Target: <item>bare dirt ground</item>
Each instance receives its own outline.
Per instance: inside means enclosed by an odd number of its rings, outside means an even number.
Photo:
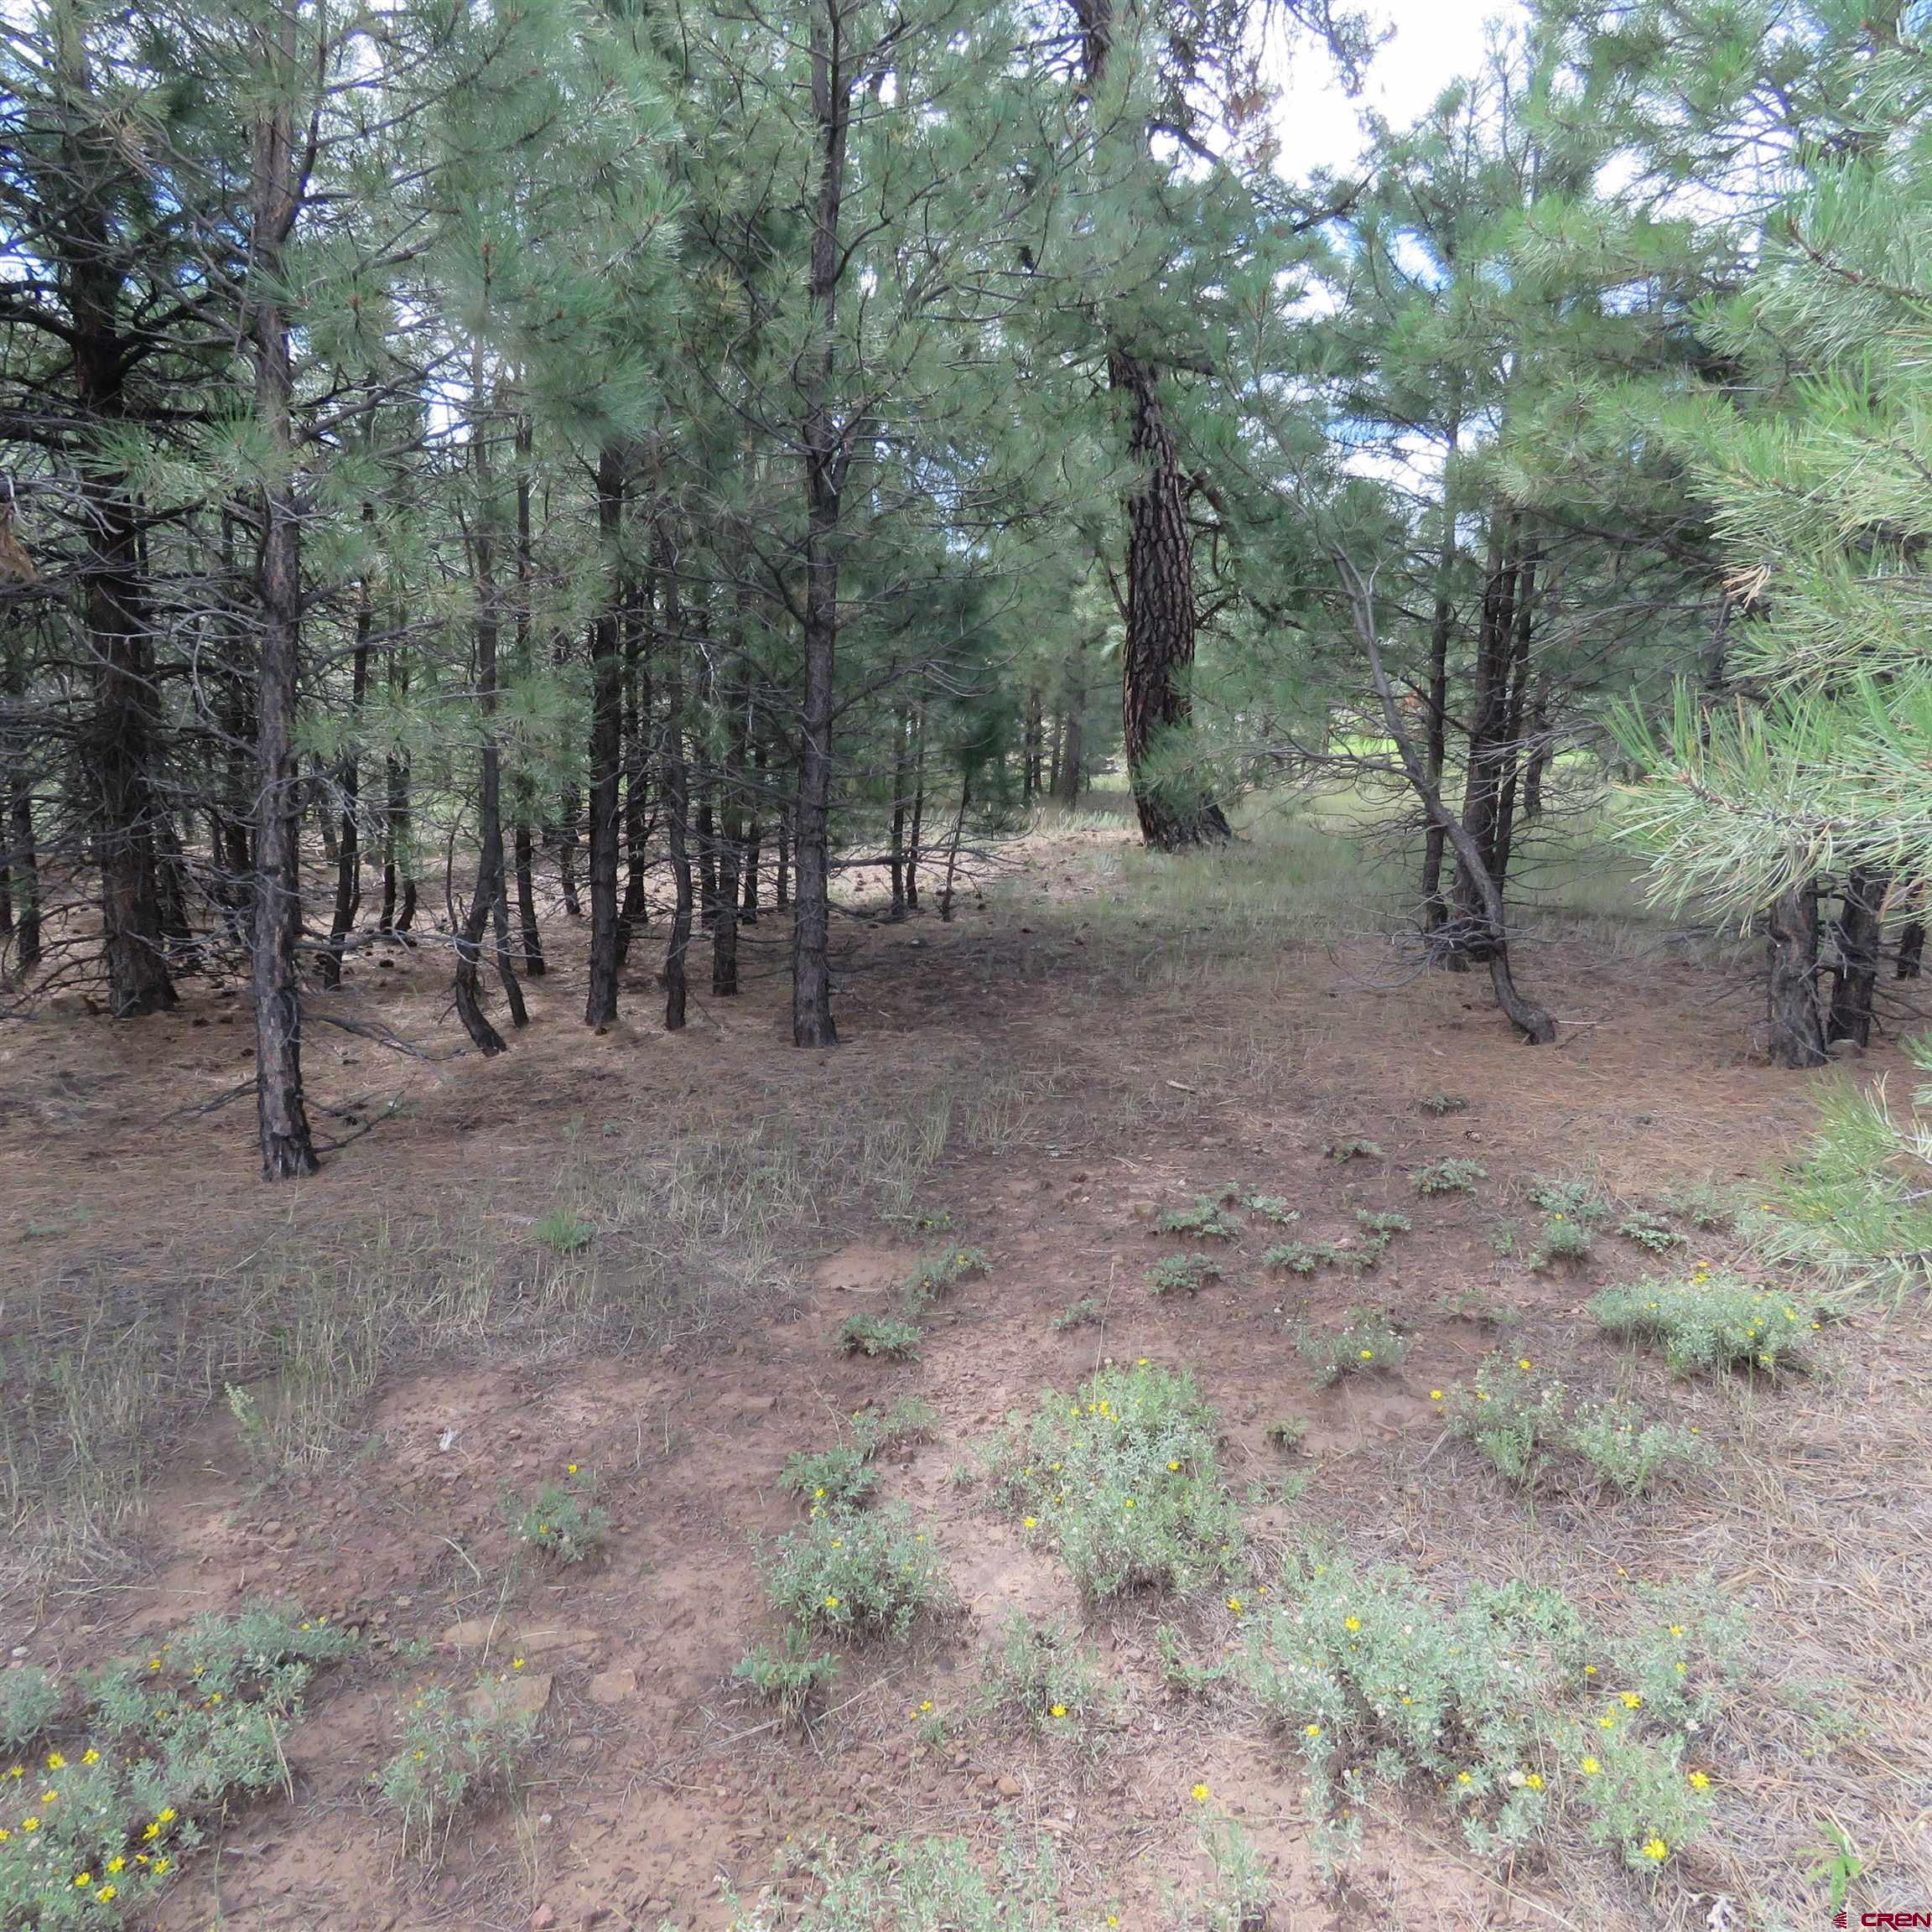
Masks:
[[[721,1927],[773,1880],[773,1855],[812,1838],[963,1832],[989,1852],[1014,1828],[1055,1841],[1068,1898],[1152,1929],[1199,1876],[1192,1786],[1206,1782],[1272,1862],[1275,1929],[1824,1925],[1823,1885],[1804,1876],[1833,1819],[1858,1841],[1875,1905],[1929,1904],[1926,1467],[1932,1363],[1917,1324],[1864,1311],[1834,1331],[1819,1374],[1771,1386],[1690,1384],[1598,1337],[1581,1305],[1647,1257],[1609,1235],[1576,1269],[1536,1271],[1495,1245],[1532,1175],[1582,1176],[1633,1204],[1692,1185],[1748,1183],[1807,1129],[1809,1083],[1757,1063],[1713,971],[1684,956],[1608,961],[1580,940],[1540,948],[1525,970],[1568,1025],[1555,1049],[1519,1046],[1478,982],[1433,975],[1379,991],[1314,935],[1268,944],[1126,909],[1105,857],[1123,835],[1091,828],[1033,841],[1019,874],[955,920],[850,925],[836,1052],[797,1054],[784,1042],[782,930],[768,917],[740,1000],[701,1000],[680,1036],[654,1026],[656,933],[641,938],[619,1029],[584,1032],[574,932],[551,923],[555,972],[529,987],[532,1024],[503,1057],[398,1058],[365,1034],[312,1025],[308,1067],[337,1150],[315,1181],[270,1192],[254,1178],[247,1098],[196,1112],[247,1078],[249,1035],[238,989],[190,980],[179,1012],[123,1028],[70,1009],[0,1029],[0,1173],[8,1321],[70,1325],[90,1296],[193,1363],[172,1420],[147,1410],[143,1507],[0,1606],[5,1644],[61,1668],[131,1649],[192,1613],[273,1593],[360,1625],[366,1654],[322,1680],[291,1749],[295,1795],[233,1817],[163,1909],[165,1928]],[[1153,1638],[1164,1619],[1213,1644],[1218,1607],[1134,1599],[1085,1613],[1062,1572],[955,1472],[1046,1384],[1067,1389],[1107,1358],[1190,1366],[1218,1413],[1258,1557],[1311,1527],[1441,1584],[1530,1576],[1613,1612],[1636,1579],[1709,1576],[1763,1622],[1768,1675],[1833,1679],[1857,1728],[1810,1758],[1755,1708],[1727,1737],[1714,1841],[1651,1891],[1595,1853],[1483,1870],[1429,1797],[1379,1813],[1346,1883],[1321,1882],[1293,1758],[1247,1716],[1167,1690]],[[751,1643],[772,1637],[756,1553],[798,1517],[774,1482],[788,1452],[825,1446],[842,1416],[903,1392],[938,1413],[938,1439],[891,1457],[885,1485],[936,1537],[963,1611],[910,1641],[852,1650],[828,1709],[802,1731],[781,1725],[729,1675]],[[1633,1502],[1561,1497],[1530,1510],[1445,1431],[1428,1389],[1467,1375],[1498,1336],[1576,1385],[1628,1391],[1715,1441],[1718,1472]],[[259,1257],[310,1249],[334,1255],[381,1302],[382,1254],[406,1252],[435,1358],[323,1343],[375,1386],[267,1466],[225,1408],[224,1297],[262,1297]],[[523,1789],[456,1828],[434,1870],[403,1862],[368,1792],[402,1695],[517,1658],[548,1686],[542,1751]],[[1226,1182],[1289,1198],[1310,1240],[1348,1233],[1357,1208],[1399,1208],[1415,1224],[1373,1278],[1270,1274],[1253,1229],[1199,1296],[1149,1295],[1156,1213]],[[1094,1736],[1054,1742],[971,1713],[982,1651],[1020,1608],[1084,1624],[1123,1704]],[[832,1335],[849,1312],[884,1304],[943,1216],[992,1265],[943,1306],[914,1363],[846,1358]],[[449,1055],[446,953],[386,945],[357,954],[330,1012]],[[518,1550],[503,1505],[572,1462],[595,1472],[614,1533],[602,1557],[558,1571]],[[1287,1328],[1386,1307],[1410,1338],[1401,1368],[1318,1388]],[[1408,1172],[1451,1154],[1488,1169],[1475,1196],[1417,1197]],[[555,1256],[530,1230],[559,1201],[600,1228],[585,1258]],[[1287,1462],[1263,1432],[1291,1415],[1311,1427]],[[1052,1317],[1091,1296],[1104,1322],[1060,1330]],[[1352,1135],[1380,1152],[1342,1161],[1323,1150]],[[1722,1265],[1732,1238],[1711,1232],[1691,1251]],[[1420,1104],[1441,1092],[1469,1104],[1439,1118]]]

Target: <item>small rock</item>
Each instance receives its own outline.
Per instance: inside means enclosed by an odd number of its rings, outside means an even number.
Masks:
[[[533,1929],[541,1929],[551,1927],[556,1923],[556,1914],[553,1908],[547,1903],[539,1906],[532,1917],[531,1924]]]
[[[636,1676],[634,1670],[628,1669],[616,1669],[597,1674],[591,1677],[587,1686],[587,1695],[592,1703],[606,1706],[616,1706],[634,1695],[636,1689]]]
[[[272,1537],[280,1535],[283,1527],[282,1520],[278,1519],[271,1519],[262,1524],[262,1534],[266,1536]]]
[[[1000,1774],[996,1782],[996,1789],[1002,1796],[1015,1797],[1021,1795],[1023,1789],[1019,1780],[1009,1774]]]
[[[549,1701],[553,1685],[551,1673],[516,1674],[499,1681],[481,1685],[465,1696],[465,1707],[472,1715],[483,1719],[498,1713],[532,1716],[542,1711]]]

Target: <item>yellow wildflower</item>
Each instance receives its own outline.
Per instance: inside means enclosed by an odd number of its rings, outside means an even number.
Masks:
[[[1195,1802],[1199,1804],[1207,1802],[1212,1795],[1210,1787],[1204,1782],[1196,1784],[1192,1789],[1191,1795]]]

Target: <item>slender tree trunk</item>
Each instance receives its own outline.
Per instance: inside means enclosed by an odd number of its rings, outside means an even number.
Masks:
[[[23,756],[7,773],[7,870],[9,886],[12,943],[11,961],[14,974],[23,980],[39,964],[41,954],[41,890],[34,815],[33,777]],[[0,671],[4,671],[4,690],[15,703],[24,698],[27,681],[24,655],[9,642],[0,643]]]
[[[1457,554],[1455,503],[1446,493],[1443,506],[1443,532],[1437,564],[1430,636],[1428,710],[1423,759],[1431,784],[1440,792],[1446,764],[1449,692],[1449,651],[1454,631],[1453,580]],[[1426,823],[1420,886],[1423,931],[1434,932],[1447,921],[1449,904],[1441,883],[1447,841],[1443,826],[1431,819]],[[1452,424],[1448,444],[1453,456],[1460,428]]]
[[[264,1177],[278,1179],[309,1175],[319,1166],[306,1114],[301,1064],[300,982],[297,955],[302,920],[299,865],[299,774],[293,748],[300,654],[300,509],[297,500],[291,414],[293,386],[288,325],[279,301],[283,250],[300,206],[291,112],[285,100],[254,124],[252,142],[252,228],[249,262],[249,331],[257,425],[268,444],[273,473],[261,493],[257,595],[260,631],[258,681],[252,989],[256,1033],[256,1082],[260,1150]],[[276,51],[283,79],[293,79],[293,17],[284,15]]]
[[[1488,927],[1485,880],[1501,887],[1494,871],[1507,740],[1506,722],[1519,577],[1518,512],[1498,506],[1492,513],[1483,599],[1472,693],[1462,824],[1468,842],[1457,846],[1478,854],[1478,865],[1459,861],[1445,963],[1460,972],[1480,959]]]
[[[1846,1040],[1862,1049],[1868,1046],[1874,1018],[1873,1005],[1882,948],[1883,911],[1890,881],[1888,874],[1857,867],[1846,880],[1836,932],[1838,962],[1835,973],[1826,1029],[1826,1042]]]
[[[1537,558],[1530,554],[1521,564],[1514,618],[1512,661],[1500,758],[1502,784],[1498,801],[1492,868],[1498,887],[1507,895],[1509,867],[1513,854],[1519,786],[1523,766],[1524,727],[1531,675],[1530,644],[1535,608]]]
[[[829,948],[829,830],[842,509],[848,452],[834,414],[836,298],[844,259],[839,235],[852,100],[843,35],[849,0],[824,0],[813,8],[811,32],[812,96],[818,148],[817,192],[809,262],[808,309],[818,348],[800,363],[807,387],[801,430],[806,502],[802,654],[804,673],[794,825],[797,874],[792,952],[792,1035],[798,1047],[826,1047],[838,1043],[832,1011]]]
[[[922,854],[925,801],[925,703],[922,696],[916,709],[913,723],[913,790],[905,863],[905,900],[908,913],[919,909],[918,873]]]
[[[940,916],[943,922],[951,922],[954,885],[958,851],[963,834],[963,823],[969,808],[971,782],[970,771],[962,768],[960,797],[948,849],[941,893]]]
[[[647,928],[647,863],[650,828],[647,803],[652,709],[650,674],[645,647],[657,594],[649,571],[624,601],[622,619],[625,643],[625,780],[623,818],[626,879],[619,917],[619,960],[626,961],[633,932]]]
[[[361,901],[361,863],[359,816],[360,767],[358,741],[366,693],[369,647],[372,622],[372,602],[370,587],[365,578],[359,589],[352,651],[350,740],[338,768],[336,782],[342,804],[335,890],[329,940],[318,964],[318,981],[325,990],[340,986],[344,956]],[[364,505],[363,519],[366,526],[374,519],[372,506]]]
[[[534,874],[535,841],[531,819],[533,804],[527,782],[518,782],[520,807],[514,828],[513,844],[517,899],[518,924],[517,963],[521,972],[532,978],[544,976],[547,969],[535,900]]]
[[[1792,1068],[1815,1067],[1828,1061],[1817,996],[1818,928],[1816,887],[1807,886],[1784,894],[1771,906],[1767,918],[1768,962],[1768,1052],[1774,1064]]]
[[[790,909],[791,849],[790,839],[790,809],[782,803],[776,813],[776,850],[774,885],[774,905],[776,911],[782,912]]]
[[[486,931],[496,921],[497,969],[517,1026],[525,1024],[520,991],[508,959],[499,749],[496,729],[499,616],[494,575],[493,487],[488,445],[491,431],[481,343],[475,340],[470,351],[470,454],[478,486],[471,548],[477,602],[475,627],[477,656],[477,715],[480,736],[478,809],[480,848],[475,886],[455,937],[457,965],[454,984],[455,1009],[474,1044],[488,1057],[505,1051],[506,1042],[481,1010],[479,971]]]
[[[657,541],[664,597],[666,648],[666,712],[660,761],[669,860],[673,880],[673,904],[662,975],[666,995],[666,1031],[678,1031],[686,1025],[688,997],[687,960],[693,922],[693,879],[688,837],[689,776],[685,746],[683,627],[677,543],[667,516],[660,521]]]
[[[894,712],[894,787],[890,839],[889,867],[891,887],[891,917],[895,920],[905,918],[907,910],[905,879],[906,835],[911,767],[910,750],[911,719],[905,712]]]
[[[704,932],[711,930],[716,920],[719,888],[718,834],[710,782],[701,781],[699,797],[694,815],[694,840],[698,870],[699,927]]]
[[[1088,641],[1083,634],[1076,636],[1069,665],[1065,714],[1055,787],[1055,796],[1070,809],[1078,807],[1083,757],[1083,719],[1087,694],[1085,658]]]
[[[533,431],[529,415],[521,414],[517,424],[516,536],[517,605],[515,614],[517,675],[528,677],[534,669],[533,598],[534,565],[532,484]],[[512,782],[512,794],[516,802],[512,849],[517,903],[517,941],[512,960],[515,969],[532,978],[543,976],[546,968],[535,904],[532,821],[536,814],[534,787],[527,771],[519,769]]]
[[[604,602],[592,636],[593,699],[589,754],[588,818],[589,829],[588,886],[591,924],[585,1023],[601,1031],[616,1021],[621,961],[617,886],[623,678],[620,620],[620,544],[625,483],[621,461],[615,446],[607,444],[600,450],[598,473],[599,521],[607,577]]]
[[[1924,921],[1915,918],[1906,926],[1901,934],[1895,960],[1895,977],[1899,980],[1915,979],[1921,975],[1925,932]]]
[[[557,845],[559,885],[566,916],[573,919],[583,917],[575,872],[575,854],[579,845],[578,819],[582,801],[577,787],[573,785],[564,787],[560,795]]]
[[[759,911],[759,870],[761,860],[762,828],[758,814],[760,801],[764,795],[766,771],[766,751],[761,741],[753,750],[752,808],[746,828],[741,909],[741,924],[756,925]]]

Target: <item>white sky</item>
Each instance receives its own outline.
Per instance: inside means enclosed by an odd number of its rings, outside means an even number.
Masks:
[[[1298,47],[1290,65],[1279,114],[1281,172],[1293,179],[1323,164],[1344,175],[1362,147],[1358,116],[1364,107],[1372,107],[1400,127],[1418,119],[1448,82],[1474,70],[1482,52],[1487,20],[1521,15],[1521,0],[1367,0],[1365,9],[1375,22],[1394,28],[1393,35],[1374,56],[1363,93],[1353,100],[1345,92],[1324,50]]]

